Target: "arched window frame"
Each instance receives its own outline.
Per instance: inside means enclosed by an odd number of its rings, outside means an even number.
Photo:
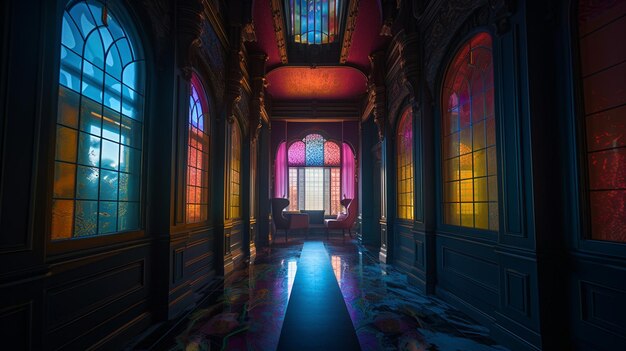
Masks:
[[[205,222],[208,220],[209,206],[209,193],[210,189],[209,182],[210,148],[210,120],[209,116],[210,110],[207,92],[203,83],[199,76],[196,72],[192,72],[189,88],[189,115],[187,121],[187,152],[186,175],[185,210],[185,223],[192,224]]]
[[[610,32],[596,25],[593,29],[585,31],[581,26],[581,11],[589,11],[594,9],[581,9],[580,1],[572,0],[570,13],[572,45],[571,49],[572,63],[573,111],[574,117],[572,126],[575,131],[576,139],[573,146],[576,150],[576,158],[578,175],[576,179],[578,183],[573,189],[579,192],[579,205],[575,208],[580,216],[580,231],[575,234],[574,242],[583,249],[621,255],[626,252],[626,241],[623,228],[615,238],[603,238],[600,230],[593,227],[608,225],[616,216],[615,211],[624,210],[624,203],[619,201],[619,196],[604,200],[611,203],[602,207],[600,199],[602,193],[619,191],[623,186],[617,186],[620,171],[623,172],[623,163],[615,160],[620,158],[618,149],[624,149],[623,138],[619,138],[620,122],[616,111],[623,107],[610,101],[614,97],[605,97],[601,87],[609,87],[612,92],[620,90],[609,83],[590,82],[601,74],[617,76],[611,70],[624,65],[623,61],[615,61],[603,67],[587,67],[587,64],[596,65],[609,58],[598,53],[614,52],[605,48],[592,46],[606,44],[606,40],[593,35]],[[601,19],[609,14],[611,18],[601,26],[617,25],[625,5],[615,1],[615,7],[595,19]],[[593,96],[585,88],[587,82],[589,89],[594,88],[596,97],[602,97],[605,106],[588,106],[592,104],[597,104],[599,99],[592,101]],[[591,44],[591,55],[585,55],[585,44]],[[614,233],[618,230],[614,227],[607,232]],[[597,166],[601,166],[602,170],[598,172]],[[598,3],[599,8],[605,4]],[[595,167],[596,173],[592,174]],[[599,217],[595,222],[594,217]]]
[[[85,238],[95,239],[114,234],[126,233],[134,237],[143,233],[142,192],[143,183],[144,115],[147,80],[144,56],[135,24],[122,6],[114,2],[107,3],[106,26],[103,22],[102,9],[103,1],[97,0],[69,2],[60,21],[61,31],[60,48],[61,62],[59,70],[59,99],[57,104],[54,163],[49,240],[54,244],[52,252],[63,247],[75,247],[72,239]]]
[[[343,196],[342,179],[342,164],[343,160],[342,143],[326,137],[325,133],[319,131],[311,130],[305,133],[303,137],[286,143],[287,165],[287,191],[290,202],[288,210],[295,211],[304,206],[304,192],[300,192],[299,188],[303,186],[305,177],[306,168],[313,167],[325,168],[322,182],[326,182],[326,173],[328,173],[330,187],[329,192],[330,200],[329,198],[330,206],[328,215],[336,215],[342,211],[342,207],[340,201]],[[311,165],[307,164],[305,139],[313,135],[318,135],[322,137],[323,141],[322,148],[324,155],[327,150],[327,145],[333,145],[337,147],[339,154],[339,160],[335,163],[327,164],[325,155],[322,158],[322,164],[318,165]],[[301,143],[305,144],[304,159],[302,164],[294,164],[289,162],[289,153],[292,146],[297,143]],[[294,197],[298,197],[298,201],[293,201]],[[293,183],[297,183],[297,190]]]
[[[405,108],[397,124],[395,145],[396,149],[396,217],[401,220],[411,221],[414,219],[415,199],[415,188],[414,183],[415,179],[414,170],[414,139],[413,114],[411,106]]]
[[[234,220],[242,218],[241,197],[241,162],[243,142],[240,127],[236,118],[230,125],[230,140],[229,163],[229,194],[228,218]]]
[[[439,195],[440,211],[439,220],[442,226],[446,230],[493,239],[493,233],[499,231],[499,200],[498,187],[499,179],[498,164],[497,125],[498,115],[495,104],[495,92],[493,46],[493,36],[488,31],[476,31],[462,41],[452,54],[441,79],[439,132],[440,186]],[[450,88],[448,78],[457,76],[461,68],[454,65],[466,61],[470,71],[468,77],[478,72],[472,68],[480,65],[481,56],[477,49],[488,51],[489,64],[483,74],[482,90],[478,92],[483,102],[482,107],[473,104],[471,87],[467,87],[467,91],[462,95],[460,90]],[[457,113],[457,124],[449,123],[455,120],[446,120],[453,111]],[[466,113],[467,125],[461,126],[462,113]],[[478,140],[483,139],[482,144],[474,145],[474,135],[478,135]],[[471,175],[461,176],[463,169],[462,163]],[[480,133],[474,133],[475,124],[483,133],[481,138]],[[475,163],[484,165],[485,169],[475,169]],[[483,115],[478,120],[472,119],[474,113]],[[458,148],[453,147],[452,139],[457,139]],[[468,84],[468,79],[456,82]],[[467,111],[460,109],[468,103]],[[488,217],[475,219],[482,214]],[[472,217],[470,225],[469,216],[470,212]],[[462,191],[471,187],[471,191]],[[463,138],[470,143],[463,143]],[[449,107],[450,103],[457,106]],[[461,150],[464,144],[466,149]],[[462,220],[465,212],[465,221]]]

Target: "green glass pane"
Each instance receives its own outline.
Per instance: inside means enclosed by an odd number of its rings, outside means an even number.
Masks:
[[[102,170],[100,173],[100,200],[106,200],[117,201],[118,191],[118,172],[114,171]]]
[[[95,235],[97,231],[97,225],[98,203],[97,201],[82,201],[78,200],[80,201],[76,201],[76,208],[75,221],[74,236],[77,237]]]
[[[79,199],[87,199],[98,200],[99,171],[97,168],[86,167],[82,166],[77,166],[76,187],[76,197]]]
[[[100,138],[87,134],[81,132],[79,135],[78,158],[78,163],[84,165],[93,166],[97,167],[100,163],[100,152],[101,142]]]
[[[117,226],[118,202],[103,202],[102,200],[99,204],[99,209],[98,232],[103,234],[108,233],[117,232]]]

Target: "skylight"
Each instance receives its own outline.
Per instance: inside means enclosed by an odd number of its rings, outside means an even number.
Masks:
[[[338,40],[338,35],[340,28],[340,22],[342,5],[340,0],[285,0],[285,6],[288,11],[287,19],[290,36],[295,43],[308,44],[325,44],[332,43]]]

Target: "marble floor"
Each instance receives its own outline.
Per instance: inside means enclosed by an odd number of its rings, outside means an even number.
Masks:
[[[350,240],[343,242],[336,237],[324,243],[334,274],[362,350],[429,350],[434,351],[457,350],[508,350],[489,339],[489,330],[437,298],[423,294],[408,284],[406,276],[392,266],[379,263],[376,258],[376,254]],[[286,244],[281,240],[270,248],[259,249],[254,262],[236,271],[224,281],[223,291],[215,292],[218,297],[209,300],[192,312],[171,335],[162,338],[154,348],[161,350],[273,350],[277,348],[290,297],[299,267],[303,240],[291,239]]]

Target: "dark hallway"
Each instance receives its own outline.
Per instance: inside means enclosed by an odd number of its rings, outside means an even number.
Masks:
[[[519,350],[626,350],[626,43],[626,0],[5,0],[0,3],[0,335],[6,350],[417,350],[424,351]]]

